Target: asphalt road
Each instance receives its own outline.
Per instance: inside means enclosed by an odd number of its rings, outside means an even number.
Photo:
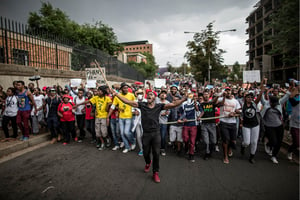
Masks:
[[[157,184],[152,181],[152,173],[143,173],[144,163],[143,157],[137,156],[137,151],[124,154],[120,151],[114,152],[110,150],[99,151],[85,140],[83,143],[72,143],[66,147],[59,143],[47,146],[4,163],[0,164],[0,199],[12,200],[59,199],[108,199],[119,200],[136,199],[169,200],[186,199],[225,200],[229,199],[240,200],[275,200],[279,199],[294,200],[299,199],[299,165],[288,161],[283,153],[279,155],[278,165],[272,163],[260,145],[255,164],[250,164],[246,156],[242,157],[237,149],[228,165],[222,163],[222,153],[215,153],[211,159],[206,161],[201,158],[199,153],[196,153],[196,163],[190,163],[185,156],[179,157],[169,150],[166,157],[161,157],[160,170],[161,183]]]

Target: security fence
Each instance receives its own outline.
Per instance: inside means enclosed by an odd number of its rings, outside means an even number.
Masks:
[[[13,64],[31,66],[37,68],[59,70],[69,70],[84,71],[85,69],[94,67],[94,61],[96,60],[100,63],[101,67],[105,67],[106,75],[115,75],[124,78],[136,80],[140,81],[144,81],[145,77],[129,65],[121,62],[115,57],[109,55],[101,50],[85,45],[75,43],[58,36],[53,35],[37,30],[32,30],[26,25],[1,17],[0,18],[0,63]]]

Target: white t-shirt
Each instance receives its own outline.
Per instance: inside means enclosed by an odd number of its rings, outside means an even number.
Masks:
[[[86,108],[85,107],[85,105],[81,105],[79,106],[78,106],[75,112],[75,115],[82,115],[83,113],[82,114],[82,109]],[[74,99],[74,102],[76,105],[84,102],[85,100],[85,99],[83,96],[81,100],[77,95]]]
[[[17,96],[8,96],[5,101],[5,106],[4,115],[10,117],[14,117],[16,116],[18,111],[18,107],[17,103],[18,101],[16,97]]]
[[[36,104],[36,108],[38,109],[43,106],[44,95],[43,97],[43,95],[39,95],[39,96],[34,95],[33,98],[34,96],[34,100]],[[34,106],[31,112],[32,117],[34,114],[35,109]],[[37,114],[37,115],[43,112],[43,108],[42,110],[39,110]]]
[[[230,99],[226,98],[223,106],[221,107],[220,108],[220,116],[226,116],[230,114],[232,112],[236,112],[234,111],[241,108],[241,107],[240,103],[235,99],[234,98]],[[222,122],[229,123],[237,123],[236,118],[237,117],[232,117],[228,118],[220,118],[221,123]],[[223,97],[218,99],[219,102],[223,101]]]

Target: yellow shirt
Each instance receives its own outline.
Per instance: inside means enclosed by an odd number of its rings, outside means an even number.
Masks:
[[[119,118],[124,119],[128,119],[132,118],[132,106],[128,105],[129,104],[124,104],[119,98],[115,96],[114,100],[113,101],[113,105],[117,106],[118,104],[119,110]],[[135,100],[135,96],[131,93],[126,93],[128,94],[124,95],[121,93],[119,94],[129,100],[133,101]]]
[[[108,104],[112,102],[110,98],[107,96],[102,97],[96,96],[95,96],[91,98],[90,101],[93,105],[96,105],[96,118],[106,118],[108,114],[108,112],[106,110]]]

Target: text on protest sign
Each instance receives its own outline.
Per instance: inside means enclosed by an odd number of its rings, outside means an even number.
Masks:
[[[244,83],[248,82],[250,83],[257,82],[261,82],[260,75],[260,70],[253,70],[249,71],[243,71],[243,81]]]

